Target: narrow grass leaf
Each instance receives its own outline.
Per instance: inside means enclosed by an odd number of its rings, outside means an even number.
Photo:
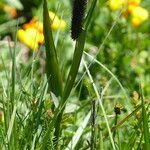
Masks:
[[[82,30],[81,34],[77,40],[76,43],[75,50],[72,63],[69,74],[67,80],[64,90],[62,99],[61,100],[59,105],[58,110],[62,110],[58,112],[60,113],[58,114],[57,115],[55,125],[55,130],[56,128],[54,135],[55,133],[56,140],[56,144],[57,146],[59,136],[60,134],[60,125],[64,109],[68,98],[73,87],[78,71],[82,56],[85,43],[86,31],[84,30]]]
[[[143,116],[142,120],[143,122],[144,136],[145,146],[144,144],[145,148],[144,146],[145,150],[150,150],[150,134],[148,124],[148,116],[146,112],[145,106],[143,92],[141,88],[141,93],[142,107],[142,118]]]
[[[69,143],[66,149],[64,150],[69,150],[74,149],[80,139],[80,138],[82,135],[84,131],[84,130],[86,127],[88,123],[91,116],[91,112],[90,110],[86,116],[77,130],[74,135],[72,139]]]
[[[109,73],[116,81],[122,90],[126,99],[128,102],[129,104],[129,100],[130,101],[126,91],[125,89],[117,77],[104,65],[99,61],[92,56],[86,52],[84,50],[84,54],[91,58],[91,59],[99,65]]]
[[[43,23],[44,35],[46,51],[46,69],[48,81],[50,90],[58,97],[62,95],[62,83],[61,74],[58,62],[57,57],[56,51],[52,34],[52,30],[50,24],[51,24],[48,11],[47,4],[46,0],[44,0],[43,9]]]
[[[2,24],[0,24],[0,34],[5,33],[5,34],[10,32],[10,28],[11,30],[14,26],[14,30],[19,21],[19,24],[21,24],[25,22],[25,18],[21,17],[17,19],[13,19]],[[5,47],[5,42],[4,45]],[[2,41],[1,40],[1,42],[2,42]]]
[[[85,19],[85,26],[84,24],[85,28],[86,29],[87,29],[90,23],[94,10],[96,7],[97,0],[93,0],[89,11],[88,12],[88,13]]]
[[[68,98],[73,87],[76,76],[78,72],[79,67],[81,60],[84,47],[85,43],[86,32],[84,29],[81,34],[77,40],[76,43],[75,50],[72,63],[69,74],[67,80],[64,91],[63,97],[63,101],[64,101]]]
[[[105,110],[102,103],[102,98],[100,98],[100,96],[98,92],[97,88],[94,82],[89,70],[84,60],[83,62],[86,69],[86,71],[88,75],[92,85],[93,85],[93,88],[97,98],[100,106],[102,110],[103,115],[105,120],[109,135],[110,139],[110,141],[112,145],[113,150],[116,150],[113,138],[110,128],[107,117]]]
[[[12,132],[14,124],[16,114],[16,110],[17,108],[15,104],[14,107],[11,117],[9,124],[9,125],[6,138],[5,139],[6,142],[9,143]]]

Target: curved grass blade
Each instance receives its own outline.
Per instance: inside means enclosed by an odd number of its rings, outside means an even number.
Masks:
[[[87,74],[88,75],[92,85],[95,93],[100,106],[105,120],[109,135],[111,144],[112,144],[112,149],[115,150],[116,150],[115,145],[112,134],[108,121],[108,119],[106,113],[106,112],[102,103],[102,96],[101,98],[98,92],[98,90],[94,82],[89,70],[87,65],[86,65],[85,61],[83,61]]]
[[[99,65],[111,75],[118,84],[122,90],[129,106],[130,103],[129,100],[130,102],[130,100],[125,89],[122,84],[116,76],[106,67],[104,66],[106,65],[104,65],[99,61],[92,56],[86,52],[84,50],[84,54],[91,58],[93,61],[94,62],[95,62]]]

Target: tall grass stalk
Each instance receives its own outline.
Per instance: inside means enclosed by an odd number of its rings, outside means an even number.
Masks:
[[[95,62],[110,74],[118,84],[122,90],[126,99],[126,101],[127,99],[129,104],[129,98],[125,89],[122,84],[119,80],[113,73],[113,72],[108,69],[108,68],[95,58],[86,52],[84,51],[85,56],[86,55],[90,58],[91,58],[93,62]]]
[[[91,121],[92,119],[91,124],[91,150],[95,150],[96,140],[96,114],[97,112],[96,101],[94,98],[92,101],[92,112],[91,119],[92,117]]]
[[[84,25],[86,28],[86,29],[83,29],[79,37],[76,41],[75,49],[73,57],[72,65],[71,66],[63,92],[61,101],[60,101],[58,109],[62,110],[58,112],[60,112],[58,115],[57,114],[55,125],[55,140],[56,148],[59,139],[60,133],[60,125],[62,118],[63,113],[65,106],[66,103],[72,89],[75,81],[76,75],[77,75],[80,64],[80,63],[82,56],[85,43],[86,33],[86,31],[89,24],[91,20],[94,9],[96,6],[96,1],[98,0],[93,0],[89,11],[90,13],[90,18],[88,18],[88,22]],[[51,29],[49,29],[48,25],[50,22],[48,18],[48,11],[47,7],[46,0],[44,0],[43,11],[43,15],[44,31],[44,35],[45,39],[46,49],[48,49],[52,52],[47,52],[46,50],[46,56],[48,63],[47,61],[48,66],[53,63],[51,71],[47,66],[46,71],[47,69],[48,78],[50,75],[50,78],[53,77],[54,72],[56,77],[59,73],[56,73],[59,71],[59,67],[57,67],[57,63],[55,62],[57,58],[53,40],[52,33]],[[57,88],[60,88],[62,93],[62,86],[59,84],[57,84]],[[54,61],[50,62],[49,58],[50,58],[53,57]],[[58,82],[60,79],[59,75],[58,78],[59,80],[57,80]],[[55,82],[54,80],[53,83],[55,85]],[[50,83],[48,84],[52,84],[52,83],[48,82]],[[57,91],[56,93],[53,94],[57,94]],[[61,88],[59,87],[60,85],[61,87]],[[59,111],[55,111],[57,112]]]
[[[113,138],[110,127],[108,121],[106,113],[102,103],[102,99],[99,94],[96,86],[91,75],[87,65],[86,64],[84,60],[83,62],[86,69],[86,71],[88,75],[94,90],[98,101],[101,108],[102,112],[103,113],[106,124],[108,131],[110,139],[110,141],[112,145],[113,150],[116,150]]]
[[[15,116],[16,118],[16,111],[17,107],[16,109],[17,105],[16,107],[17,102],[15,100],[15,93],[16,77],[16,50],[17,36],[16,36],[14,44],[13,53],[10,48],[9,46],[10,52],[12,52],[12,64],[11,77],[12,81],[11,84],[12,90],[10,95],[11,107],[12,107],[11,110],[12,115],[10,125],[9,127],[12,127],[12,131],[10,133],[12,132],[11,140],[13,149],[16,149],[17,147],[17,124]],[[19,23],[17,20],[16,34],[18,29],[18,23]]]

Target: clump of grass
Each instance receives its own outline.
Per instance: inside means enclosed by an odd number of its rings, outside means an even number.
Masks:
[[[43,20],[45,41],[46,65],[46,74],[41,75],[40,82],[37,76],[37,72],[35,68],[36,64],[39,60],[39,56],[35,57],[33,53],[33,60],[23,67],[17,62],[20,62],[21,58],[17,59],[16,60],[19,48],[15,40],[15,48],[8,47],[10,56],[8,56],[9,63],[9,67],[2,56],[2,66],[4,69],[3,73],[6,80],[1,80],[2,85],[0,91],[2,93],[0,101],[0,114],[2,111],[4,118],[3,122],[0,115],[0,149],[9,150],[16,150],[29,149],[33,150],[58,149],[92,149],[131,149],[133,148],[150,150],[149,140],[150,142],[149,123],[149,104],[141,91],[141,104],[139,99],[139,104],[136,105],[135,109],[132,109],[131,100],[125,88],[117,76],[106,66],[95,57],[84,51],[88,30],[94,16],[94,9],[96,9],[97,0],[94,0],[88,3],[87,14],[84,19],[81,33],[75,42],[75,47],[71,66],[66,80],[64,80],[60,65],[61,61],[57,53],[58,51],[55,45],[52,31],[50,25],[49,27],[50,22],[48,14],[47,1],[44,0],[43,5]],[[110,78],[103,87],[102,83],[102,76],[99,81],[92,73],[92,65],[97,63],[99,72],[104,71]],[[122,112],[117,117],[113,111],[116,104],[119,100],[127,108],[127,112]],[[77,89],[81,83],[81,90],[85,90],[87,92],[85,101],[79,101],[82,92],[78,95],[74,89]],[[101,49],[117,23],[118,19],[110,29],[99,49]],[[84,74],[78,76],[80,64],[83,68],[82,73]],[[111,95],[117,82],[116,95]],[[58,105],[53,104],[55,100],[58,102]],[[76,108],[75,110],[71,103],[72,101]],[[71,110],[71,112],[67,112],[68,106]],[[75,81],[76,77],[78,78],[77,84]],[[85,82],[80,83],[84,78]]]
[[[89,21],[87,22],[89,23],[85,25],[86,27],[86,29],[80,29],[83,27],[81,27],[82,23],[81,22],[82,20],[77,20],[76,22],[80,22],[79,24],[77,23],[75,27],[73,28],[80,28],[79,30],[81,30],[81,33],[77,33],[79,34],[79,37],[77,36],[75,49],[71,67],[68,76],[64,89],[64,91],[58,82],[59,83],[61,83],[57,81],[61,81],[60,76],[56,75],[59,74],[56,72],[60,72],[59,67],[57,67],[56,60],[57,60],[56,51],[54,48],[54,44],[51,30],[49,26],[50,23],[48,15],[48,11],[47,7],[46,0],[44,0],[43,9],[43,17],[44,27],[45,35],[44,33],[46,47],[46,51],[47,57],[46,55],[47,61],[47,77],[51,77],[50,82],[54,82],[48,85],[51,87],[51,91],[53,92],[53,90],[52,85],[53,85],[55,90],[60,88],[63,93],[59,95],[61,96],[62,95],[61,99],[60,100],[59,105],[57,109],[59,113],[57,114],[55,125],[55,131],[56,145],[57,145],[60,132],[60,126],[61,120],[66,103],[74,84],[75,80],[79,67],[82,56],[83,51],[85,43],[86,32],[88,25],[91,22]],[[96,4],[93,0],[89,15],[92,16],[93,11]],[[86,5],[83,3],[74,3],[74,5]],[[54,93],[57,97],[58,95],[55,91]],[[73,18],[72,23],[72,24],[75,23]],[[89,19],[89,16],[87,16],[88,21],[89,20],[92,18]],[[49,53],[53,53],[53,55],[47,54]],[[57,79],[55,82],[54,78],[58,78]],[[51,69],[53,68],[57,69],[55,70]],[[51,59],[52,61],[50,62],[49,60]],[[74,8],[76,7],[78,6],[74,6]],[[82,6],[80,7],[84,7],[86,6]],[[80,26],[77,26],[79,25],[80,23]],[[49,32],[49,33],[47,32],[48,30]],[[93,5],[94,2],[94,7]],[[82,18],[83,19],[83,15]]]

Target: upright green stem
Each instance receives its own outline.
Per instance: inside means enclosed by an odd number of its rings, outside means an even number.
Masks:
[[[72,63],[69,74],[67,80],[64,90],[63,94],[63,98],[61,102],[64,103],[69,96],[70,93],[73,87],[76,76],[78,72],[79,67],[81,60],[82,56],[85,43],[86,32],[87,31],[83,30],[80,36],[77,40],[76,43],[75,50]]]
[[[97,100],[93,99],[92,104],[92,108],[91,121],[91,150],[95,150],[96,146],[96,101]]]
[[[58,109],[55,111],[58,112],[55,123],[55,140],[56,148],[58,143],[60,132],[60,125],[62,118],[63,112],[68,98],[70,94],[74,84],[76,76],[77,76],[78,71],[82,56],[85,43],[86,33],[88,27],[91,20],[94,9],[96,5],[97,0],[93,0],[88,14],[86,18],[85,17],[84,26],[84,31],[83,29],[79,37],[76,41],[76,44],[73,59],[69,74],[67,80],[63,93],[61,101],[60,101]],[[60,110],[59,112],[57,111]]]
[[[54,124],[55,126],[55,134],[54,132],[55,137],[55,141],[56,149],[58,143],[60,132],[60,125],[62,118],[63,113],[66,103],[74,84],[76,76],[78,72],[78,71],[82,56],[85,43],[86,32],[88,25],[90,22],[94,8],[96,4],[95,2],[97,1],[93,0],[91,7],[89,11],[90,11],[89,15],[88,20],[85,24],[85,30],[82,30],[82,31],[79,37],[76,41],[75,51],[74,54],[72,63],[69,74],[67,80],[64,90],[63,95],[62,92],[62,84],[61,80],[60,71],[57,58],[56,52],[52,35],[52,31],[50,25],[50,21],[47,6],[46,0],[44,0],[43,9],[43,20],[44,34],[46,50],[46,67],[47,75],[49,83],[50,89],[57,97],[60,96],[62,96],[61,100],[59,104],[59,107],[56,109],[55,116],[56,119]],[[46,136],[44,137],[47,137],[47,133]]]
[[[67,99],[68,98],[73,87],[76,76],[78,72],[79,67],[81,60],[82,56],[85,43],[86,32],[84,29],[81,34],[77,40],[76,43],[75,50],[72,63],[69,74],[67,80],[64,90],[62,98],[60,102],[58,110],[62,109],[60,110],[62,111],[59,111],[55,124],[55,131],[54,136],[55,134],[55,141],[54,139],[56,147],[57,147],[57,146],[60,133],[60,125],[62,118],[63,113]]]

